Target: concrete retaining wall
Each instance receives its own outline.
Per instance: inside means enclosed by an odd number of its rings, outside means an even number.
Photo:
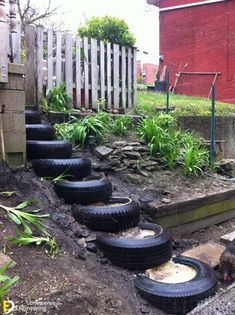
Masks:
[[[217,159],[228,158],[235,158],[235,116],[216,116],[216,121],[215,140],[217,141],[216,146],[216,155]],[[182,129],[194,131],[199,135],[205,139],[209,141],[210,137],[210,117],[206,116],[182,116],[178,117],[179,124]]]
[[[25,121],[25,116],[24,112],[25,108],[24,77],[25,71],[23,65],[13,64],[9,64],[9,79],[8,83],[0,84],[0,105],[5,105],[5,111],[2,115],[3,121],[3,126],[6,154],[7,161],[10,167],[19,167],[24,165],[26,160],[26,144]]]

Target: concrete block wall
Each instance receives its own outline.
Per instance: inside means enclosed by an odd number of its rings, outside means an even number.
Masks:
[[[4,139],[6,154],[7,161],[10,167],[15,168],[21,167],[25,164],[26,160],[26,142],[25,119],[25,113],[24,115],[25,105],[24,78],[25,72],[23,65],[15,64],[9,64],[9,78],[8,83],[0,84],[0,106],[5,105],[5,111],[2,115],[3,128],[4,134]]]

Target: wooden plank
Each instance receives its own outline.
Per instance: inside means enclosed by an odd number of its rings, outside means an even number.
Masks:
[[[62,63],[61,54],[62,40],[62,36],[61,32],[57,31],[56,34],[56,85],[57,85],[61,84],[62,80]]]
[[[112,97],[111,80],[111,44],[109,43],[107,43],[107,55],[106,59],[107,65],[107,84],[106,88],[107,92],[107,108],[111,108],[112,104]]]
[[[47,34],[47,48],[48,52],[47,65],[47,89],[50,90],[53,86],[53,31],[52,29],[48,29]]]
[[[36,82],[36,104],[39,105],[39,103],[43,95],[43,35],[44,37],[43,31],[44,31],[43,27],[39,26],[38,26],[36,30],[37,37],[36,38]]]
[[[76,37],[76,102],[75,107],[80,107],[81,105],[81,42],[79,37]]]
[[[103,100],[105,97],[105,57],[104,42],[102,41],[100,41],[100,95]]]
[[[121,51],[122,59],[122,75],[121,79],[122,83],[122,108],[126,109],[126,47],[122,46],[122,53]]]
[[[35,50],[36,42],[36,31],[35,26],[31,25],[27,25],[26,28],[25,32],[26,50],[26,56],[25,65],[26,69],[25,80],[25,92],[26,104],[33,105],[35,104],[35,66],[36,54]]]
[[[83,37],[85,38],[83,40],[84,58],[84,85],[85,103],[85,107],[88,108],[89,108],[89,66],[88,49],[88,38]]]
[[[132,83],[133,97],[133,101],[132,105],[135,106],[136,104],[137,87],[136,82],[136,74],[137,76],[136,67],[137,52],[136,48],[132,48],[133,53],[132,66]]]
[[[72,35],[67,33],[65,36],[65,71],[66,87],[68,94],[71,98],[73,95],[73,76],[72,57],[72,48],[73,44]]]
[[[8,50],[9,36],[9,32],[8,25],[5,23],[0,23],[0,82],[4,83],[7,82],[8,82]]]
[[[127,73],[128,77],[128,85],[127,83],[128,88],[126,89],[128,89],[127,94],[128,92],[127,107],[128,108],[130,108],[132,105],[132,70],[131,72],[132,68],[132,59],[131,61],[132,57],[131,48],[128,48],[128,75]]]
[[[226,234],[220,237],[220,241],[225,242],[223,243],[228,244],[235,240],[235,231],[233,231],[231,232]]]
[[[114,104],[113,104],[115,109],[119,109],[119,45],[114,44],[113,47],[113,82],[114,100]]]
[[[210,241],[206,243],[193,248],[182,253],[183,256],[191,257],[199,260],[204,262],[208,264],[213,268],[217,266],[219,264],[219,260],[222,253],[225,249],[225,246]]]
[[[92,108],[95,109],[97,108],[98,90],[98,78],[97,59],[97,40],[92,38],[91,41],[91,92],[92,104]]]

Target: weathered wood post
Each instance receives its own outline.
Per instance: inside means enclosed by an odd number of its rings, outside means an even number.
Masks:
[[[6,20],[6,15],[5,0],[0,0],[0,82],[3,83],[8,82],[8,42],[9,31],[8,26]]]
[[[21,38],[20,29],[20,25],[17,21],[16,19],[17,9],[17,0],[9,0],[10,6],[9,10],[10,28],[10,45],[11,55],[11,59],[10,61],[14,63],[20,63],[21,60],[20,55],[20,44]]]

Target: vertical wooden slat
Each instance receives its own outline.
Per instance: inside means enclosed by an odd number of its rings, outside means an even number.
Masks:
[[[89,66],[88,49],[88,38],[85,38],[85,36],[83,40],[84,56],[84,84],[85,102],[85,107],[88,108],[89,106]]]
[[[132,79],[133,95],[133,106],[137,105],[136,104],[136,94],[137,90],[136,81],[136,73],[137,75],[136,69],[136,65],[137,53],[136,48],[132,48],[133,52],[133,57],[132,62],[133,72],[132,70],[133,75]]]
[[[61,39],[62,35],[61,32],[57,31],[56,34],[56,85],[62,84],[61,83],[62,79],[61,77],[62,73],[62,69],[61,52]]]
[[[126,109],[126,47],[122,46],[122,79],[121,77],[122,83],[122,108]]]
[[[29,25],[27,25],[26,28],[25,32],[26,52],[26,60],[25,65],[26,69],[25,82],[25,92],[26,104],[29,104],[34,105],[35,101],[35,66],[36,54],[35,50],[36,42],[36,31],[35,26]]]
[[[115,109],[119,109],[119,45],[114,44],[113,47],[113,82],[114,100],[114,107]]]
[[[104,46],[104,42],[102,41],[100,41],[100,94],[102,99],[106,98],[105,97],[105,59]]]
[[[48,90],[52,88],[53,86],[53,31],[52,29],[48,29],[47,34],[47,48],[48,52],[47,65],[47,88]]]
[[[128,48],[128,100],[127,105],[129,109],[132,105],[132,74],[131,67],[132,63],[131,60],[132,62],[131,58],[132,60],[131,48]]]
[[[111,44],[109,43],[107,43],[107,61],[106,59],[107,65],[107,88],[106,86],[107,94],[107,107],[110,108],[112,104],[112,100],[111,81]]]
[[[73,46],[72,35],[70,34],[66,34],[65,37],[65,46],[66,44],[65,53],[65,69],[66,87],[67,91],[71,98],[73,95],[73,76],[72,57],[72,44]]]
[[[36,74],[36,104],[38,105],[43,95],[43,31],[44,31],[43,27],[39,26],[38,26],[36,30]]]
[[[76,107],[80,107],[81,105],[81,45],[80,38],[78,37],[76,37]]]
[[[6,23],[6,17],[5,0],[0,0],[0,82],[5,83],[3,82],[8,82],[8,47],[9,39],[8,41],[9,35],[9,29],[7,24]]]
[[[95,109],[96,109],[97,105],[98,91],[98,78],[97,59],[97,40],[95,39],[91,39],[91,88],[92,108]]]

